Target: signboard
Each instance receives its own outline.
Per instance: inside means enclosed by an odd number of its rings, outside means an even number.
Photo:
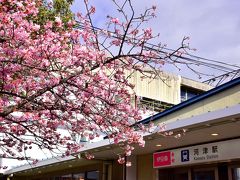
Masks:
[[[170,151],[166,151],[166,152],[155,153],[153,156],[155,157],[153,158],[157,160],[155,161],[154,162],[154,166],[159,167],[157,166],[162,166],[171,165],[172,162],[174,158],[171,158],[175,155],[173,153],[172,155]]]
[[[166,151],[162,152],[158,152],[153,154],[153,168],[170,167],[180,165],[210,162],[228,160],[233,159],[240,158],[240,139],[236,139],[234,140],[225,141],[219,142],[206,144],[202,145],[194,146],[183,148]]]

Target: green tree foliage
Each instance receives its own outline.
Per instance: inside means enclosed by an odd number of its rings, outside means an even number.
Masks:
[[[60,17],[64,25],[66,26],[66,23],[73,19],[74,17],[74,16],[70,8],[74,0],[53,0],[52,3],[49,3],[48,0],[39,0],[39,13],[36,19],[34,19],[34,22],[36,22],[41,25],[46,23],[47,20],[54,21],[55,19],[55,17]]]

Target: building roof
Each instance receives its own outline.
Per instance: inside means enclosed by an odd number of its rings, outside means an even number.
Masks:
[[[196,103],[201,101],[214,95],[224,91],[240,84],[240,77],[235,79],[234,79],[224,84],[210,90],[203,93],[188,100],[178,104],[162,112],[156,114],[136,123],[137,124],[141,124],[139,123],[146,124],[152,121],[155,121],[165,116],[182,109]]]
[[[166,130],[169,131],[180,128],[187,127],[216,120],[217,119],[221,119],[227,117],[239,115],[239,111],[240,105],[236,105],[236,106],[215,111],[204,114],[199,115],[194,117],[186,118],[180,121],[176,121],[172,122],[169,123]],[[143,123],[149,123],[147,122],[158,120],[158,119],[167,115],[175,112],[191,105],[198,102],[215,95],[226,90],[227,90],[240,84],[240,78],[237,78],[213,89],[206,92],[200,95],[194,97],[186,101],[172,107],[162,112],[145,119],[140,122]],[[113,147],[109,140],[105,138],[105,140],[99,142],[86,144],[86,146],[84,147],[80,153],[86,152],[97,148],[102,148],[102,151],[98,151],[100,152],[98,153],[106,151],[106,155],[110,156],[108,153],[113,150],[110,148],[105,148],[108,146],[114,148]],[[4,174],[9,174],[13,173],[20,172],[33,168],[31,165],[27,164],[16,167],[15,167],[11,169],[4,172]],[[52,158],[50,159],[44,160],[40,163],[35,166],[34,168],[42,167],[50,164],[54,164],[60,163],[65,160],[60,159]],[[71,156],[70,158],[66,160],[72,160]],[[154,147],[156,148],[155,144]]]

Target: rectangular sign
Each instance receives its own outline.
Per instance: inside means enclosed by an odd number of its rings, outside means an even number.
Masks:
[[[153,168],[170,167],[179,165],[192,164],[207,162],[212,162],[216,161],[229,160],[233,159],[240,158],[240,139],[233,139],[235,140],[223,141],[214,143],[210,143],[202,145],[193,146],[189,147],[170,150],[169,151],[157,152],[153,154]]]
[[[159,167],[169,165],[171,165],[172,160],[171,153],[170,151],[165,151],[167,152],[162,152],[156,153],[153,155],[154,161],[154,166]]]

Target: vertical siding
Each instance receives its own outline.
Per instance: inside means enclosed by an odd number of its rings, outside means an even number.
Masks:
[[[131,84],[135,84],[135,88],[134,89],[137,96],[141,96],[161,101],[166,102],[172,104],[178,104],[180,101],[180,90],[181,78],[180,76],[176,76],[160,72],[160,77],[152,78],[148,77],[142,78],[143,75],[139,72],[134,72],[130,79]],[[148,76],[150,76],[150,73],[147,73]],[[126,73],[129,74],[129,73],[130,72]]]

